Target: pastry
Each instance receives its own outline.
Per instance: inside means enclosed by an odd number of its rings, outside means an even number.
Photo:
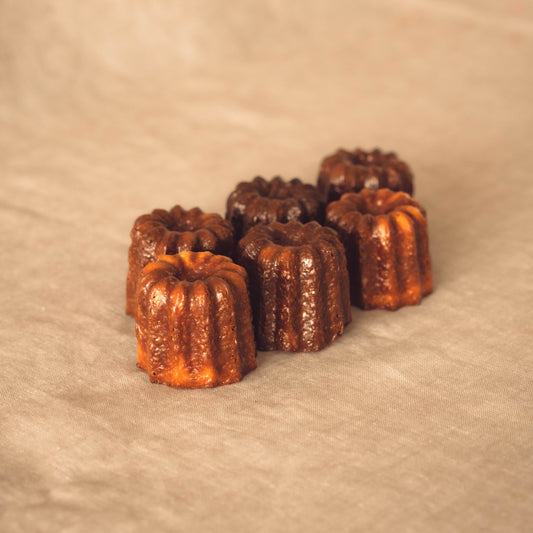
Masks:
[[[297,220],[304,222],[320,219],[323,214],[323,208],[318,191],[313,185],[302,183],[299,179],[295,178],[287,182],[278,176],[267,182],[263,177],[256,177],[252,182],[240,182],[227,200],[226,219],[230,221],[234,227],[237,240],[243,236],[251,227],[257,224],[267,224],[275,221],[282,222]]]
[[[186,251],[175,255],[164,255],[144,268],[139,278],[137,289],[136,332],[138,344],[138,366],[147,372],[152,382],[161,383],[180,388],[208,388],[240,381],[248,372],[256,368],[256,355],[246,271],[227,257],[206,252],[194,252]]]
[[[350,281],[352,303],[364,309],[373,309],[380,308],[394,310],[402,306],[419,304],[422,298],[432,292],[432,276],[429,252],[427,223],[425,211],[419,203],[403,192],[395,192],[388,189],[381,189],[374,191],[364,189],[357,193],[346,193],[339,200],[329,204],[326,211],[326,224],[337,231],[345,247]]]
[[[315,351],[325,348],[344,332],[344,328],[351,320],[351,310],[349,298],[349,281],[344,250],[342,244],[333,230],[314,222],[303,224],[297,220],[286,223],[274,222],[267,225],[256,225],[239,241],[236,254],[237,262],[245,267],[249,275],[257,345],[259,350],[278,350],[292,352],[305,351]]]
[[[321,164],[318,180],[318,189],[322,197],[327,203],[339,199],[341,195],[347,192],[357,192],[364,188],[375,190],[379,188],[388,188],[395,191],[402,191],[413,194],[413,175],[407,164],[399,159],[394,153],[384,153],[377,149],[367,152],[357,149],[352,152],[340,149],[334,154],[326,157]]]

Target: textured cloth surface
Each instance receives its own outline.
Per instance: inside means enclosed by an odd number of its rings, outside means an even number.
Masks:
[[[525,532],[533,529],[533,356],[532,351],[533,169],[533,5],[525,1],[427,0],[329,1],[106,1],[1,0],[0,5],[0,358],[0,531],[206,531]],[[315,182],[319,160],[339,147],[395,150],[415,172],[415,197],[428,211],[435,290],[421,305],[393,312],[356,310],[346,334],[325,351],[311,354],[258,353],[258,368],[238,384],[211,390],[183,391],[155,385],[136,366],[134,322],[124,314],[129,229],[137,215],[178,204],[224,213],[226,197],[238,181],[279,174]]]

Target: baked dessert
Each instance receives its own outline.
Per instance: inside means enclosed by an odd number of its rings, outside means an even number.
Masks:
[[[136,332],[138,344],[138,366],[147,372],[152,382],[161,383],[180,388],[206,388],[233,383],[241,380],[243,376],[256,367],[256,355],[246,271],[227,257],[206,252],[194,252],[186,251],[175,255],[163,255],[143,269],[137,286]]]
[[[304,222],[321,219],[323,212],[323,208],[318,191],[313,185],[303,183],[297,177],[287,182],[278,176],[267,182],[263,177],[256,177],[250,182],[241,182],[230,195],[227,201],[226,219],[230,221],[234,227],[237,240],[241,238],[251,227],[257,224],[267,224],[275,221],[282,222],[297,220]]]
[[[322,161],[318,178],[318,189],[323,198],[327,203],[339,199],[341,195],[347,192],[357,192],[364,188],[375,190],[379,188],[388,188],[395,191],[402,191],[413,194],[413,175],[407,164],[398,158],[395,153],[385,153],[378,149],[366,152],[358,148],[351,152],[340,148],[336,153],[326,157]]]
[[[146,214],[137,218],[131,231],[131,244],[129,250],[129,267],[127,279],[126,313],[134,316],[136,305],[136,285],[138,277],[143,267],[156,259],[158,255],[167,254],[175,254],[186,250],[195,251],[210,251],[214,253],[225,255],[232,255],[234,246],[233,230],[230,223],[217,214],[206,214],[199,208],[185,210],[180,206],[175,206],[169,211],[157,209],[150,214]]]
[[[329,204],[326,211],[326,224],[336,229],[345,247],[350,277],[351,295],[352,303],[364,309],[373,309],[380,308],[394,310],[402,306],[419,304],[422,298],[432,292],[432,278],[428,242],[428,232],[425,212],[421,205],[404,192],[395,192],[389,189],[381,189],[374,191],[364,189],[357,193],[346,193],[339,200]]]
[[[342,244],[332,229],[323,227],[315,221],[303,224],[297,220],[286,223],[274,222],[269,225],[255,225],[237,245],[237,262],[245,267],[250,279],[250,289],[257,345],[260,350],[302,351],[307,352],[323,349],[343,333],[345,325],[351,321],[351,310],[349,298],[349,281],[344,250]]]

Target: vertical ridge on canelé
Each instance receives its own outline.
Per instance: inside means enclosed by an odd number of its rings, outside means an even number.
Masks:
[[[429,241],[426,220],[425,212],[415,208],[413,205],[407,205],[402,208],[411,218],[414,224],[417,229],[416,234],[420,273],[423,292],[431,292],[432,286],[432,280],[430,259],[429,250]]]
[[[217,311],[214,316],[214,334],[220,347],[222,353],[228,354],[228,357],[217,361],[217,369],[223,379],[227,378],[230,368],[234,365],[239,365],[237,356],[235,352],[235,340],[232,335],[232,332],[236,331],[238,327],[236,317],[238,310],[233,293],[227,283],[217,276],[213,276],[208,281],[208,286],[215,302]],[[243,346],[238,344],[237,347],[239,351],[243,350]]]
[[[296,254],[298,259],[299,267],[298,277],[299,279],[299,290],[301,295],[300,304],[301,313],[299,317],[301,326],[301,337],[303,346],[318,347],[320,344],[319,335],[323,334],[325,338],[330,337],[330,331],[324,328],[324,323],[327,319],[324,307],[323,308],[324,290],[326,283],[325,279],[319,279],[319,274],[324,272],[323,266],[320,260],[316,256],[316,251],[308,244],[303,244],[297,249]]]
[[[407,304],[416,304],[422,297],[423,292],[422,290],[420,266],[418,255],[418,246],[409,246],[409,242],[416,238],[414,224],[411,218],[405,213],[398,210],[391,214],[391,227],[394,228],[396,244],[397,269],[398,283]]]
[[[275,329],[282,338],[282,342],[291,346],[291,349],[296,349],[293,343],[297,335],[297,326],[291,318],[289,311],[299,305],[295,285],[292,281],[293,272],[296,267],[296,257],[288,248],[282,248],[278,253],[277,270],[277,275],[276,277],[278,281],[276,299],[276,306],[274,310],[276,321]]]

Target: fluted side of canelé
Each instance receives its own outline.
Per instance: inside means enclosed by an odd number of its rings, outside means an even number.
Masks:
[[[322,219],[323,215],[323,206],[317,189],[312,185],[303,183],[297,178],[285,182],[280,176],[268,181],[261,177],[257,177],[250,182],[240,182],[228,198],[227,203],[226,219],[232,223],[237,239],[241,237],[253,226],[257,224],[267,224],[275,221],[282,222],[297,220],[304,222]]]
[[[367,152],[357,149],[352,152],[340,148],[336,153],[324,158],[321,164],[318,179],[318,190],[324,200],[330,202],[339,199],[341,195],[347,192],[357,192],[365,188],[376,190],[380,188],[388,188],[395,191],[403,191],[409,194],[413,194],[413,175],[407,164],[401,160],[393,153],[385,153],[378,149]]]
[[[297,221],[286,223],[275,223],[254,226],[237,245],[237,261],[246,268],[250,278],[251,296],[257,345],[260,350],[278,350],[292,352],[300,351],[307,352],[323,349],[343,333],[345,325],[351,321],[351,311],[349,295],[349,281],[344,250],[335,232],[314,222],[303,224]]]
[[[351,302],[364,309],[374,309],[379,308],[393,310],[406,305],[415,305],[420,303],[421,299],[432,291],[432,277],[429,251],[427,223],[425,212],[421,205],[405,193],[392,191],[388,189],[381,189],[377,191],[363,190],[358,193],[345,193],[340,200],[329,204],[326,211],[326,224],[336,229],[345,247],[350,279]]]
[[[137,279],[143,267],[156,259],[158,255],[178,253],[182,251],[210,251],[214,253],[225,255],[233,255],[234,241],[233,229],[230,223],[217,214],[205,213],[197,207],[187,211],[180,206],[175,206],[169,211],[157,209],[150,214],[140,216],[135,222],[131,232],[131,244],[129,250],[129,267],[127,279],[126,313],[131,315],[135,313],[136,302],[135,298]]]
[[[144,268],[139,279],[137,295],[136,332],[138,343],[138,366],[147,372],[152,382],[161,383],[180,388],[206,388],[233,383],[241,380],[243,376],[256,367],[256,352],[246,271],[226,257],[205,252],[183,252],[172,256],[164,255]]]

